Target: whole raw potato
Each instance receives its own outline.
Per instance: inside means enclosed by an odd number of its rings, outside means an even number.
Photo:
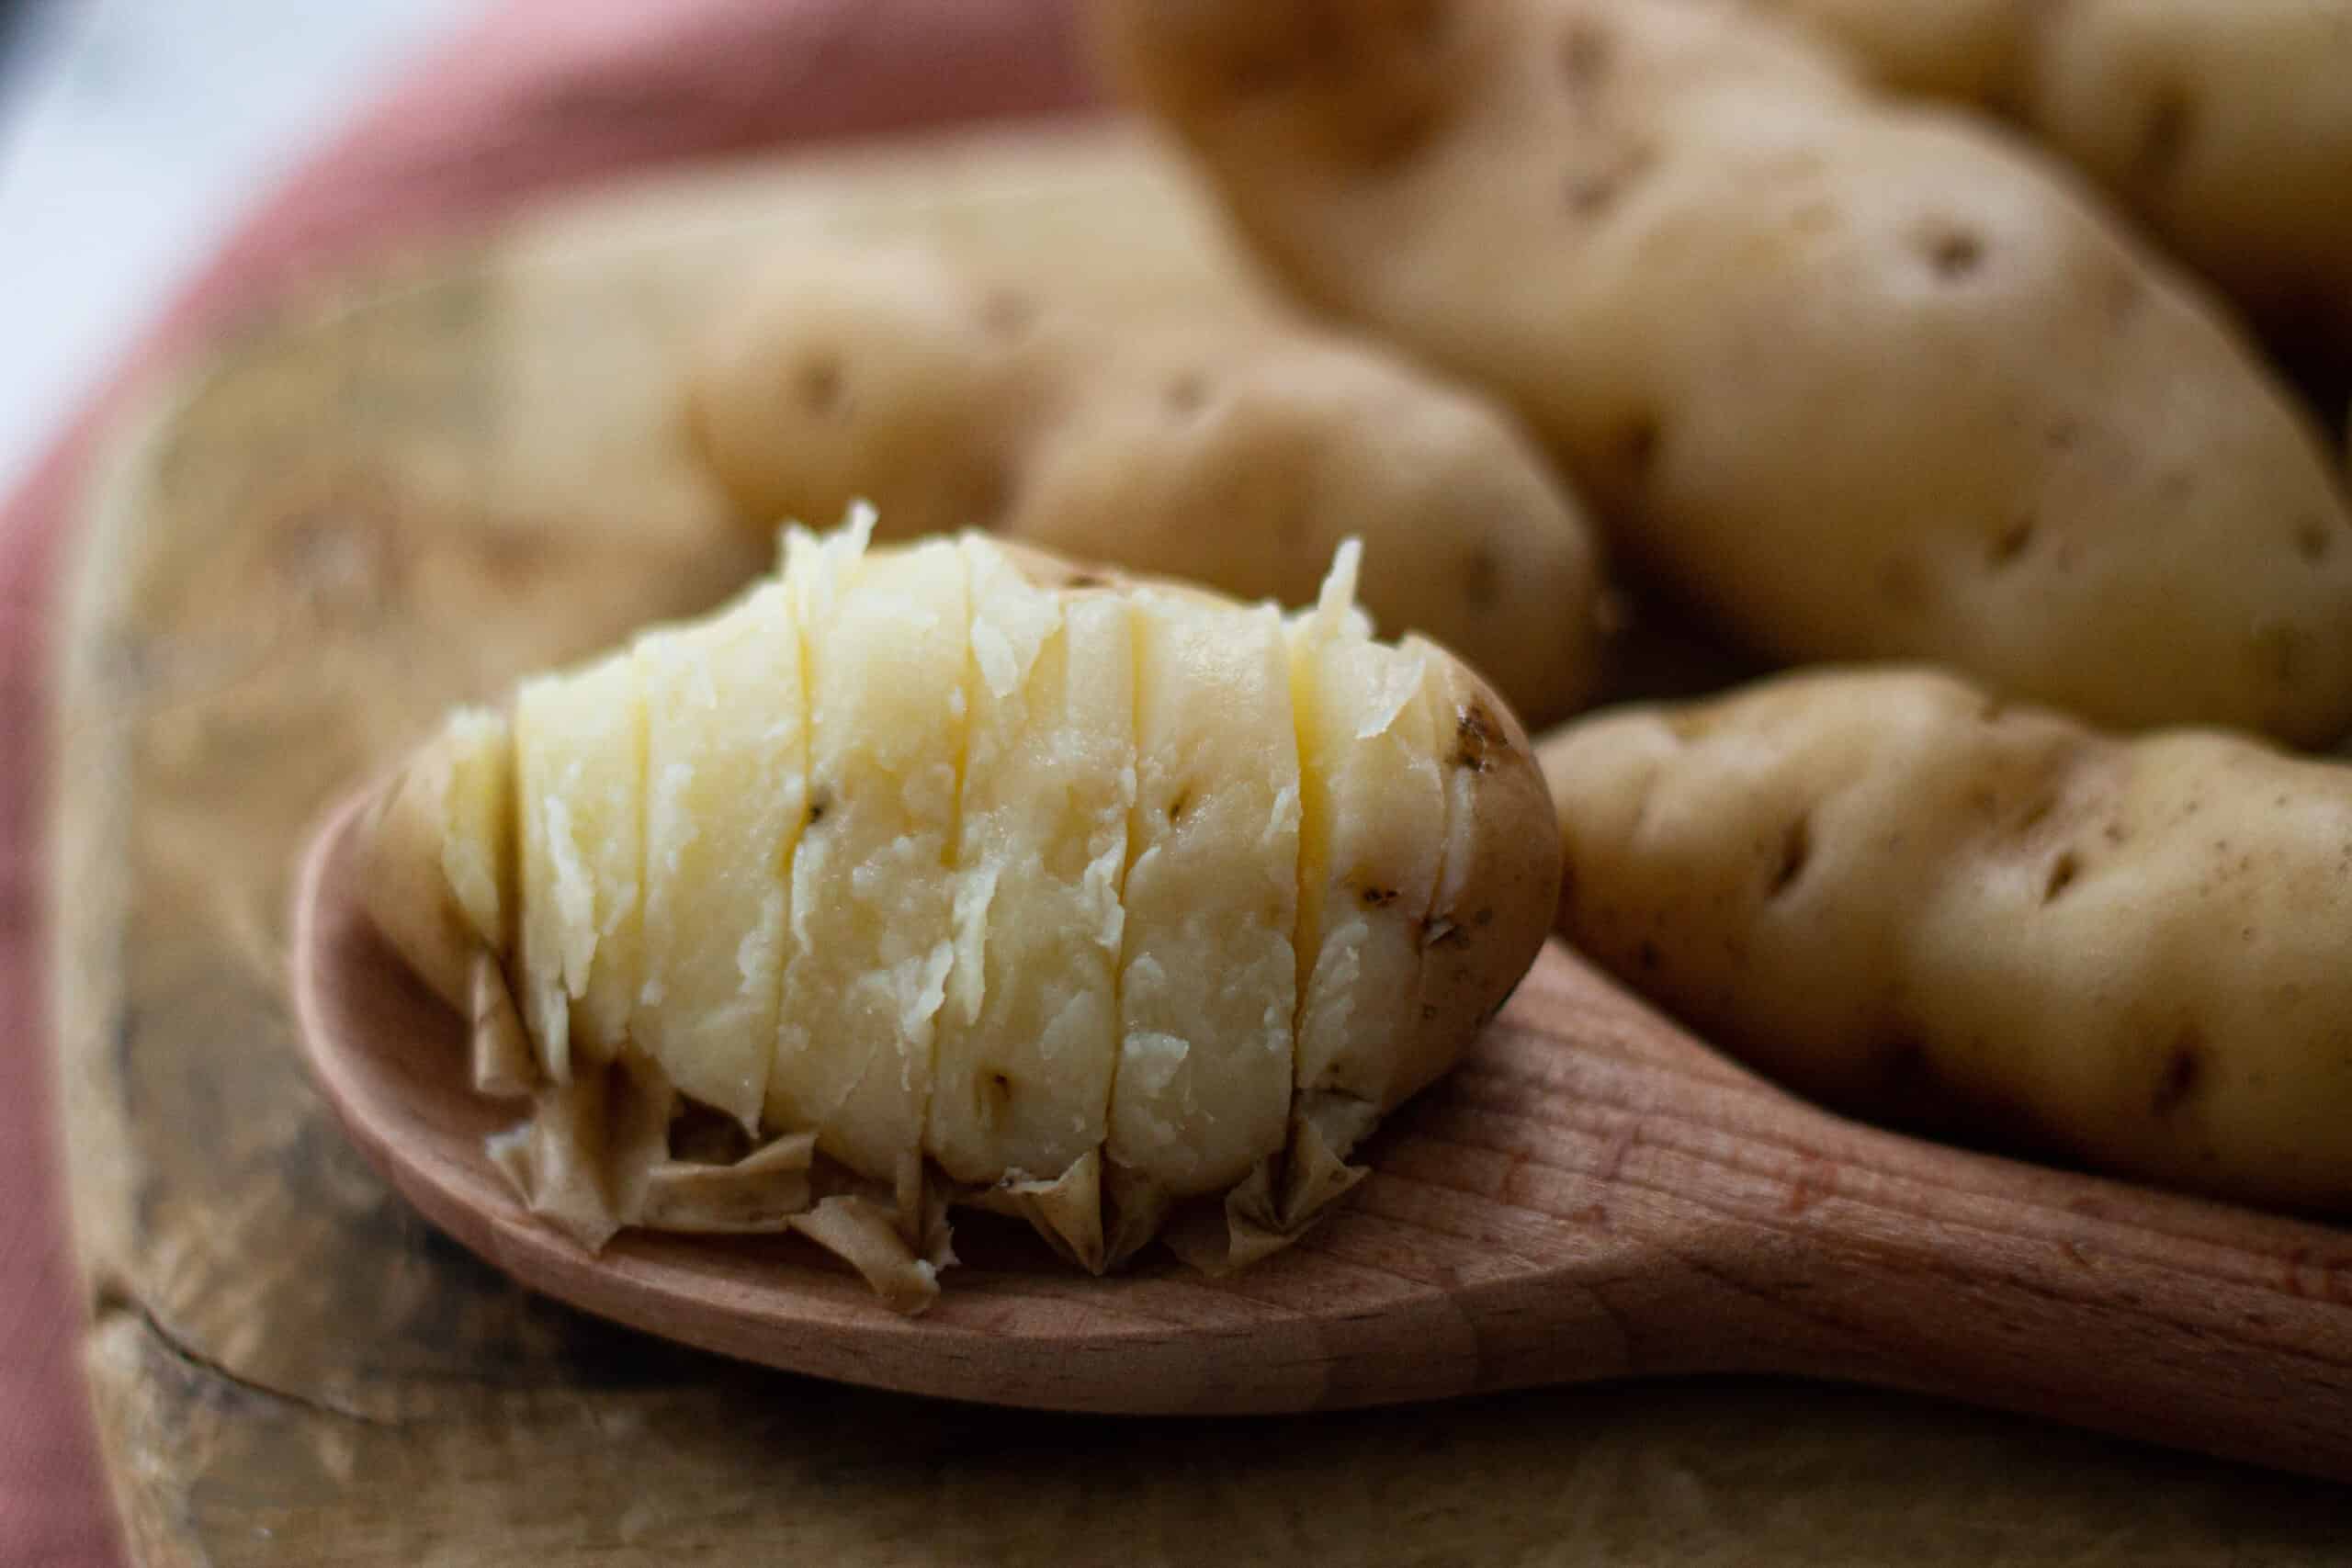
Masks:
[[[1540,750],[1564,834],[1560,928],[1588,954],[1738,1056],[1849,1111],[2061,1156],[2112,1172],[2256,1202],[2344,1212],[2352,1203],[2352,767],[2290,757],[2243,737],[2188,730],[2118,739],[2040,708],[2008,705],[1940,673],[1884,669],[1800,672],[1694,705],[1604,712],[1548,737]]]
[[[1311,599],[1342,535],[1365,541],[1362,599],[1383,626],[1427,634],[1470,660],[1533,723],[1563,716],[1587,700],[1597,674],[1602,601],[1600,565],[1583,513],[1512,419],[1480,396],[1445,384],[1376,348],[1306,329],[1219,318],[1142,322],[1113,318],[916,250],[801,247],[777,260],[711,333],[688,389],[697,447],[744,519],[764,529],[782,520],[836,517],[859,500],[873,502],[890,539],[974,526],[1049,549],[1293,605]]]
[[[2069,0],[2065,5],[2023,6],[2013,0],[1756,0],[1815,23],[1852,50],[1875,79],[1903,90],[1935,94],[1998,107],[2117,195],[2177,253],[2222,285],[2297,358],[2352,356],[2352,0]]]
[[[1193,1210],[1184,1251],[1211,1268],[1240,1263],[1286,1241],[1360,1175],[1342,1161],[1380,1118],[1449,1067],[1516,983],[1544,941],[1557,886],[1550,809],[1529,746],[1505,705],[1466,666],[1426,640],[1380,641],[1351,599],[1359,546],[1347,545],[1318,603],[1292,615],[1176,585],[1135,581],[973,534],[869,551],[870,523],[823,539],[796,529],[784,572],[701,623],[656,629],[591,664],[525,681],[506,711],[458,713],[380,794],[365,827],[369,913],[419,976],[473,1020],[477,1087],[535,1097],[533,1117],[492,1148],[527,1204],[594,1247],[620,1227],[804,1231],[855,1263],[899,1306],[929,1301],[953,1203],[1011,1211],[1075,1261],[1100,1271]]]
[[[2216,721],[2317,744],[2352,726],[2352,518],[2321,435],[2200,288],[2139,243],[2098,198],[1974,118],[1876,98],[1825,47],[1764,16],[1692,0],[1099,0],[1112,50],[1134,92],[1199,155],[1244,234],[1303,297],[1505,397],[1554,446],[1629,557],[1760,651],[1787,660],[1923,656],[2119,726]]]

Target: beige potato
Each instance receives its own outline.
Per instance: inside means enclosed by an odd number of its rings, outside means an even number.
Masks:
[[[1355,1179],[1344,1158],[1382,1116],[1451,1065],[1531,964],[1549,925],[1558,871],[1541,774],[1510,710],[1464,663],[1427,641],[1380,642],[1352,600],[1360,547],[1347,545],[1317,608],[1291,616],[1175,584],[1135,581],[978,535],[870,549],[871,515],[827,539],[794,530],[784,572],[700,623],[654,629],[621,653],[525,683],[509,716],[462,711],[385,788],[366,824],[370,915],[421,976],[474,1020],[477,1087],[533,1099],[531,1119],[492,1147],[526,1203],[593,1247],[621,1227],[803,1231],[858,1266],[895,1305],[918,1309],[934,1292],[951,1201],[1013,1212],[1075,1261],[1100,1271],[1170,1224],[1186,1257],[1235,1266],[1288,1241]]]
[[[1560,927],[1580,949],[1725,1048],[1804,1091],[1853,1112],[2064,1157],[2110,1172],[2260,1203],[2335,1211],[2352,1208],[2352,975],[2343,946],[2352,924],[2352,770],[2219,732],[2169,731],[2125,740],[1921,670],[1860,669],[1793,673],[1708,703],[1605,712],[1546,738],[1541,754],[1564,834]]]
[[[782,257],[713,334],[687,389],[691,427],[710,471],[751,523],[837,516],[860,499],[876,504],[888,539],[978,526],[1009,539],[1292,605],[1309,600],[1343,532],[1367,543],[1362,598],[1385,626],[1425,633],[1459,652],[1538,721],[1564,716],[1585,701],[1596,678],[1601,611],[1600,568],[1582,513],[1510,420],[1479,396],[1442,384],[1374,348],[1296,328],[1218,320],[1133,323],[963,271],[923,251],[810,248]]]
[[[1874,78],[1891,86],[1992,106],[2098,179],[2184,258],[2219,283],[2295,356],[2352,361],[2352,0],[2074,0],[2051,6],[1987,0],[1922,6],[1914,0],[1756,0],[1814,22],[1851,50]]]
[[[1972,118],[1877,99],[1829,51],[1767,17],[1692,0],[1378,0],[1342,8],[1304,0],[1098,0],[1110,51],[1133,91],[1198,154],[1243,233],[1303,297],[1505,397],[1546,439],[1597,503],[1624,553],[1761,653],[1790,660],[1919,655],[2120,726],[2218,721],[2319,744],[2352,726],[2352,515],[2319,433],[2198,286],[2139,243],[2104,206]]]

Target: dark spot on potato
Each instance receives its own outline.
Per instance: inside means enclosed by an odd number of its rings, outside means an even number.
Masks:
[[[1483,928],[1490,924],[1494,918],[1494,910],[1490,908],[1482,908],[1474,913],[1471,923],[1474,927]]]
[[[2334,532],[2318,521],[2307,519],[2298,526],[2294,535],[2296,549],[2304,560],[2314,563],[2324,560],[2331,552],[2335,542]]]
[[[1618,432],[1614,443],[1620,465],[1636,483],[1646,479],[1655,463],[1661,439],[1661,427],[1656,415],[1637,414],[1627,420]]]
[[[797,393],[801,405],[810,414],[822,417],[838,412],[844,400],[845,374],[839,360],[828,355],[811,359],[801,365],[797,377]]]
[[[1432,917],[1423,920],[1420,924],[1419,947],[1423,951],[1437,948],[1467,946],[1469,940],[1469,932],[1453,920],[1442,917]]]
[[[1366,886],[1360,891],[1361,901],[1369,908],[1385,908],[1393,904],[1399,896],[1397,889],[1374,886]]]
[[[1634,147],[1599,168],[1581,168],[1571,172],[1566,184],[1566,205],[1573,215],[1587,220],[1597,219],[1619,199],[1625,190],[1639,181],[1652,165],[1655,154],[1646,147]]]
[[[978,315],[982,325],[989,331],[999,335],[1012,336],[1023,333],[1034,323],[1037,313],[1036,302],[1022,291],[1010,288],[1001,287],[988,291],[980,302]]]
[[[2011,566],[2023,555],[2032,542],[2036,528],[2035,520],[2030,516],[2023,516],[2015,520],[1990,542],[1987,557],[1988,564],[1996,570]]]
[[[1482,774],[1493,765],[1498,753],[1509,754],[1510,746],[1500,724],[1482,703],[1473,701],[1459,711],[1456,730],[1456,750],[1452,760],[1453,766]]]
[[[1939,280],[1949,283],[1961,281],[1978,270],[1985,257],[1985,246],[1982,238],[1972,231],[1955,227],[1939,227],[1925,236],[1920,246],[1933,273]]]
[[[1813,851],[1812,833],[1809,816],[1800,816],[1789,826],[1782,837],[1768,886],[1768,897],[1778,898],[1788,891],[1799,879],[1808,865]]]
[[[2062,852],[2052,862],[2044,883],[2041,900],[2044,906],[2053,902],[2074,884],[2080,873],[2080,863],[2075,853],[2071,850]]]
[[[1075,590],[1097,589],[1109,586],[1109,580],[1097,574],[1084,571],[1077,571],[1069,574],[1065,578],[1063,587]]]
[[[2168,1117],[2181,1109],[2199,1092],[2205,1076],[2206,1045],[2201,1032],[2192,1025],[2185,1029],[2169,1052],[2151,1098],[2151,1112],[2160,1118]]]
[[[977,1086],[978,1092],[977,1107],[984,1124],[996,1125],[1006,1112],[1012,1094],[1012,1081],[1009,1076],[1000,1071],[991,1071],[982,1076]]]
[[[820,823],[831,808],[832,801],[829,793],[820,790],[811,793],[806,811],[805,826],[813,828]]]
[[[1363,164],[1374,171],[1388,171],[1407,162],[1429,142],[1439,122],[1433,106],[1419,103],[1399,103],[1392,106],[1385,119],[1367,127],[1358,144]]]
[[[2177,83],[2164,84],[2150,98],[2131,164],[2131,179],[2143,188],[2167,183],[2178,169],[2195,129],[2196,107],[2187,89]]]
[[[1163,389],[1163,403],[1170,413],[1180,416],[1189,416],[1198,412],[1207,403],[1209,389],[1205,375],[1194,370],[1182,372],[1170,378]]]
[[[1572,18],[1563,39],[1560,57],[1562,73],[1571,91],[1582,96],[1595,89],[1611,68],[1615,44],[1608,30],[1591,17],[1580,16]]]
[[[1480,546],[1474,548],[1467,558],[1465,569],[1465,593],[1470,606],[1478,609],[1489,609],[1500,601],[1502,591],[1502,568],[1500,560],[1489,547]]]
[[[1180,821],[1191,804],[1192,795],[1190,787],[1186,786],[1179,789],[1170,796],[1165,807],[1166,819],[1172,824]]]

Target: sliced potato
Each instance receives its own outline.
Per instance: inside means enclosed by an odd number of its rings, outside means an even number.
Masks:
[[[766,1118],[776,1126],[816,1129],[821,1150],[865,1175],[887,1180],[921,1148],[937,1020],[954,955],[954,859],[966,715],[969,635],[965,569],[956,547],[942,540],[888,554],[865,555],[864,531],[826,540],[795,530],[786,578],[797,620],[809,697],[809,750],[804,826],[791,865],[788,930],[776,1052],[766,1089]]]
[[[977,535],[869,553],[869,519],[827,540],[795,532],[783,575],[701,623],[650,632],[629,653],[526,684],[510,720],[462,713],[384,790],[364,825],[370,914],[425,978],[473,1018],[476,1091],[531,1101],[531,1124],[491,1150],[527,1206],[593,1249],[626,1224],[703,1232],[798,1232],[842,1255],[907,1311],[934,1293],[951,1201],[1019,1216],[1080,1267],[1108,1268],[1159,1235],[1203,1268],[1236,1268],[1288,1242],[1363,1174],[1344,1158],[1378,1116],[1458,1057],[1544,940],[1557,871],[1544,787],[1514,724],[1480,681],[1431,643],[1378,644],[1351,602],[1357,556],[1349,548],[1317,607],[1295,618],[1170,584],[1141,584]],[[590,1006],[626,974],[634,1007],[613,1039]],[[510,757],[520,840],[501,837]]]
[[[638,1043],[662,1063],[680,1090],[755,1129],[763,1109],[777,1034],[789,891],[786,872],[804,824],[808,772],[807,707],[799,641],[784,586],[765,583],[718,616],[698,626],[648,636],[635,649],[647,713],[644,975],[631,1031]]]
[[[1346,548],[1317,609],[1293,620],[1288,632],[1303,781],[1297,952],[1301,985],[1295,1079],[1299,1091],[1343,1095],[1376,1115],[1400,1099],[1396,1068],[1419,1055],[1408,1043],[1419,1033],[1422,951],[1446,842],[1446,792],[1435,727],[1444,657],[1426,646],[1401,649],[1372,639],[1369,626],[1352,605],[1355,557]]]
[[[644,711],[635,659],[624,651],[573,673],[531,679],[518,689],[515,701],[516,782],[522,881],[542,896],[526,901],[520,934],[525,1014],[549,1077],[564,1082],[575,1055],[609,1061],[625,1039],[641,977],[641,925]]]
[[[1112,1161],[1180,1195],[1228,1186],[1283,1144],[1290,1097],[1296,984],[1294,945],[1300,803],[1297,755],[1281,619],[1273,608],[1215,605],[1197,596],[1146,588],[1132,597],[1136,665],[1136,798],[1130,829],[1120,983],[1122,1035],[1106,1154]]]
[[[968,541],[975,675],[963,794],[956,898],[957,953],[938,1040],[926,1137],[929,1153],[952,1178],[971,1183],[1055,1178],[1102,1144],[1119,1041],[1118,977],[1129,815],[1135,802],[1134,655],[1125,604],[1106,592],[1057,593],[1031,582],[1003,552]]]

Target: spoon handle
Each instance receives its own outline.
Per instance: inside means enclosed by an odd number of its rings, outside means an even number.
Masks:
[[[1786,1373],[1926,1393],[2331,1478],[2352,1481],[2352,1235],[2336,1229],[1924,1143],[1832,1117],[1734,1067],[1663,1019],[1597,993],[1549,953],[1514,1021],[1524,1037],[1487,1054],[1414,1122],[1359,1198],[1367,1213],[1416,1232],[1421,1270],[1451,1269],[1482,1388],[1700,1371]],[[1537,1268],[1480,1273],[1498,1247]]]

